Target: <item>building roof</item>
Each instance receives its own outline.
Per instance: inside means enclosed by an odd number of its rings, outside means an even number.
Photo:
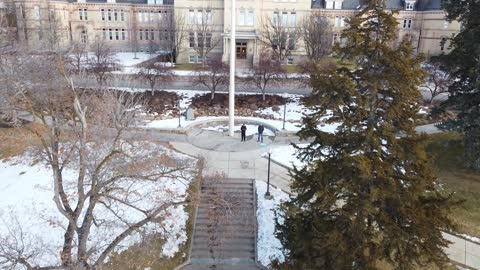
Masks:
[[[436,10],[441,10],[441,4],[442,0],[416,0],[416,4],[414,9],[419,11]],[[361,5],[359,0],[344,0],[343,3],[342,9],[347,10],[361,10]],[[404,0],[385,0],[387,9],[398,9],[402,10],[404,8],[405,2]],[[325,9],[326,3],[325,5],[325,0],[312,0],[312,8]]]
[[[148,0],[116,0],[116,3],[120,3],[135,4],[147,4],[148,2]],[[107,0],[86,0],[87,3],[107,3]],[[163,3],[167,5],[169,5],[173,4],[173,0],[164,0]],[[69,0],[69,2],[78,2],[75,0]]]

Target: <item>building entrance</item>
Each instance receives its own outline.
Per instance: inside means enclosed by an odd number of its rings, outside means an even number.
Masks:
[[[247,42],[241,41],[243,42],[236,42],[236,58],[239,59],[246,59],[247,57]]]

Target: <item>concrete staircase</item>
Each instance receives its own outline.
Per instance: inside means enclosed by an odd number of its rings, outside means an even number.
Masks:
[[[187,270],[219,269],[240,270],[261,269],[256,266],[256,208],[254,184],[253,179],[242,179],[208,178],[201,185],[200,201],[197,211],[190,257],[190,264],[182,269]]]

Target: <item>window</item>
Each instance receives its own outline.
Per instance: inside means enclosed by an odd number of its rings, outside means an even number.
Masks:
[[[112,29],[109,29],[109,40],[113,40],[113,33]]]
[[[103,40],[106,40],[107,36],[106,29],[104,28],[102,29],[103,33]]]
[[[406,2],[405,10],[413,10],[414,8],[414,3],[412,2]]]
[[[195,33],[191,32],[189,34],[189,47],[191,48],[195,47]]]
[[[339,16],[335,16],[334,21],[334,27],[338,27],[339,25]]]
[[[441,51],[444,51],[446,42],[447,42],[447,38],[443,37],[441,38],[440,47]]]
[[[105,21],[105,10],[103,9],[101,9],[101,13],[102,21]]]
[[[196,57],[193,55],[189,55],[189,63],[195,63],[196,61]]]
[[[252,10],[248,11],[247,24],[247,25],[252,26],[254,25],[254,12],[255,11]]]
[[[34,10],[35,16],[36,19],[40,19],[41,14],[40,11],[40,6],[34,6]]]
[[[272,17],[273,21],[273,24],[276,25],[278,24],[279,20],[279,14],[278,12],[274,12],[273,15],[273,19]]]
[[[115,29],[115,40],[119,40],[120,39],[119,36],[119,29]]]
[[[84,20],[88,20],[88,16],[87,9],[84,9],[83,12],[84,16]]]
[[[154,40],[155,35],[154,34],[154,30],[152,29],[150,29],[150,39],[153,40]]]
[[[410,29],[412,25],[412,19],[410,18],[406,18],[405,20],[404,18],[403,27],[403,28],[407,28]]]
[[[345,18],[343,15],[340,20],[340,27],[345,27]]]
[[[137,15],[138,13],[138,21],[141,22],[143,21],[143,12],[142,11],[138,11]]]
[[[163,19],[163,15],[161,10],[159,10],[158,13],[158,20],[161,22]]]
[[[444,21],[444,23],[443,28],[446,29],[449,27],[450,23],[448,21]]]
[[[125,17],[124,10],[122,10],[121,9],[120,14],[121,21],[125,21]]]
[[[338,35],[339,34],[335,33],[333,38],[333,42],[334,44],[337,43]]]
[[[81,35],[81,43],[82,43],[86,44],[88,39],[87,35],[86,30],[82,30]]]
[[[81,9],[79,9],[79,20],[81,20],[82,22],[83,18],[83,10]]]
[[[205,46],[208,48],[212,48],[211,47],[212,33],[206,33],[206,42]]]
[[[287,26],[288,20],[287,22],[288,17],[288,13],[286,12],[282,12],[282,26]]]
[[[143,30],[145,31],[145,40],[149,40],[149,30],[147,29]]]
[[[212,14],[211,10],[207,10],[206,13],[206,23],[208,24],[212,24]]]
[[[202,24],[203,22],[203,11],[201,10],[197,10],[197,22],[198,24]]]
[[[112,20],[111,11],[112,10],[108,9],[108,14],[107,12],[108,16],[108,21],[111,21]]]
[[[139,40],[143,40],[143,29],[140,29],[139,32]]]
[[[126,34],[125,29],[122,29],[121,32],[122,40],[126,40]]]
[[[290,25],[291,27],[295,27],[296,25],[296,12],[291,12],[290,17]]]
[[[202,56],[197,56],[197,63],[203,63],[203,59]]]
[[[195,15],[194,10],[189,10],[189,23],[191,24],[195,24]]]
[[[203,48],[204,44],[205,46],[203,38],[203,33],[197,33],[197,46],[201,48]]]
[[[294,50],[295,48],[295,38],[296,38],[294,33],[291,33],[289,36],[288,45],[288,49],[290,50]]]
[[[116,10],[114,10],[114,20],[117,21],[118,21],[118,11]]]
[[[244,10],[240,10],[239,12],[239,16],[238,25],[245,25],[245,12]]]
[[[293,58],[287,58],[287,65],[293,65],[294,61],[293,62]]]

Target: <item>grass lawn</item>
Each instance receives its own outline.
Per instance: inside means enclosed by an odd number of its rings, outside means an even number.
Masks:
[[[439,182],[443,184],[447,192],[455,192],[454,197],[465,201],[463,205],[453,211],[452,216],[458,227],[456,231],[480,238],[480,173],[474,172],[464,167],[463,158],[463,135],[453,132],[435,134],[430,136],[430,142],[426,149],[434,158],[434,163]]]
[[[187,63],[183,64],[176,64],[175,69],[180,70],[187,70],[192,71],[202,66],[200,65],[202,64],[194,64]]]

